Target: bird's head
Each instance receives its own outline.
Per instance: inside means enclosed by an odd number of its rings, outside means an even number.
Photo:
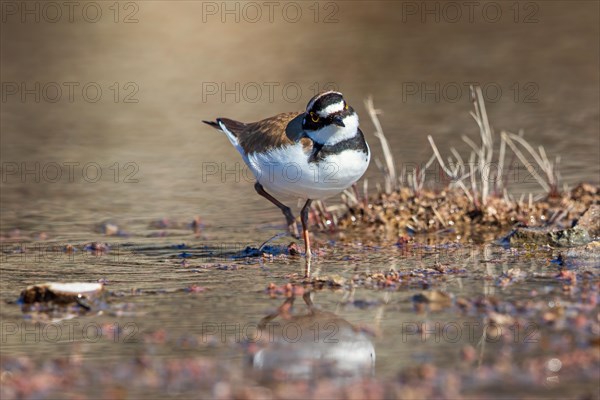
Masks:
[[[342,140],[353,137],[357,133],[358,125],[358,116],[354,110],[344,99],[341,93],[334,91],[328,91],[315,95],[309,102],[307,106],[302,125],[303,129],[310,138],[319,143],[324,144],[334,144]]]

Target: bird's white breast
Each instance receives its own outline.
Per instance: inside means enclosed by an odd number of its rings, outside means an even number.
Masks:
[[[270,194],[303,199],[311,199],[318,200],[336,195],[352,185],[363,175],[367,168],[370,160],[370,151],[366,153],[358,150],[345,150],[337,154],[330,154],[321,161],[309,163],[309,154],[305,152],[301,143],[297,143],[293,145],[277,148],[264,153],[253,153],[247,157],[247,163],[260,184],[262,184]]]

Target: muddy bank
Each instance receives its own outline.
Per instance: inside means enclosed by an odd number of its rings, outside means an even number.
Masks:
[[[367,201],[360,201],[349,207],[337,220],[336,228],[343,232],[361,231],[400,237],[420,233],[451,233],[463,236],[474,235],[481,236],[498,235],[515,227],[567,229],[573,227],[591,206],[600,204],[600,187],[587,184],[581,184],[570,191],[538,201],[527,200],[513,201],[500,197],[490,197],[485,205],[473,204],[459,189],[448,189],[437,192],[427,191],[417,193],[405,187],[390,194],[380,193]],[[595,221],[587,221],[585,229],[590,239],[598,236],[597,216]]]

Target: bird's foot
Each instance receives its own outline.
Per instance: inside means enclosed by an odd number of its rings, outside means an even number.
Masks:
[[[291,236],[296,239],[300,239],[300,236],[298,228],[295,220],[291,221],[288,221],[288,231]]]

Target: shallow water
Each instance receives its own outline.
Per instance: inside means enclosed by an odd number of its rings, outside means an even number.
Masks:
[[[426,137],[430,133],[444,153],[454,146],[468,154],[460,135],[477,136],[467,89],[469,82],[480,82],[486,90],[489,117],[496,130],[523,131],[532,145],[544,145],[549,156],[560,155],[563,183],[572,186],[581,181],[599,182],[600,157],[598,69],[599,45],[598,3],[591,2],[533,2],[516,17],[509,3],[500,3],[504,15],[496,24],[476,13],[472,24],[465,16],[457,23],[422,19],[399,2],[319,3],[318,24],[310,3],[298,3],[304,17],[294,24],[279,15],[254,23],[241,13],[239,22],[207,7],[221,2],[120,2],[117,23],[110,3],[97,3],[103,14],[94,24],[76,12],[72,23],[64,18],[55,23],[8,14],[2,25],[1,202],[2,263],[0,289],[3,361],[26,355],[38,361],[53,359],[83,360],[96,398],[107,394],[102,380],[128,386],[130,372],[112,368],[143,358],[173,362],[191,357],[213,361],[243,382],[259,382],[263,378],[249,373],[247,331],[284,302],[282,293],[273,298],[265,291],[269,284],[283,285],[302,271],[302,259],[287,257],[234,259],[246,246],[256,247],[283,229],[280,212],[256,195],[239,156],[223,136],[202,125],[201,120],[222,116],[252,121],[278,112],[302,109],[316,90],[333,87],[341,90],[358,112],[375,157],[383,154],[361,101],[372,94],[400,171],[426,161],[431,153]],[[436,387],[450,390],[442,382],[449,373],[486,375],[462,384],[464,393],[475,393],[528,370],[509,393],[522,395],[533,382],[533,391],[544,396],[549,389],[575,394],[586,393],[593,381],[583,373],[579,390],[569,392],[569,378],[557,385],[545,381],[550,371],[536,367],[576,349],[587,349],[599,326],[591,298],[597,298],[597,269],[591,268],[590,287],[565,293],[551,252],[516,252],[499,247],[464,244],[456,249],[399,249],[389,244],[359,245],[340,241],[336,235],[317,234],[316,270],[323,276],[339,275],[348,280],[360,272],[396,270],[406,274],[432,267],[438,261],[458,269],[455,273],[405,277],[405,284],[386,289],[358,283],[312,293],[315,305],[371,332],[376,356],[373,378],[395,381],[399,372],[422,363],[438,367]],[[24,329],[35,329],[37,316],[24,316],[15,300],[26,285],[48,281],[93,281],[107,280],[108,297],[101,313],[79,316],[71,338],[64,320],[27,336]],[[523,328],[533,326],[516,339],[505,335],[502,343],[480,344],[481,330],[466,336],[465,322],[485,323],[486,312],[464,312],[454,303],[457,298],[475,299],[485,295],[499,298],[497,312],[509,314],[515,303],[535,299],[535,312],[522,312]],[[452,304],[437,311],[419,308],[411,298],[425,290],[441,290],[453,294]],[[510,172],[509,184],[514,195],[540,190],[522,165]],[[196,380],[174,383],[162,377],[154,392],[168,394],[194,392]],[[545,324],[544,316],[558,300],[573,304],[559,324]],[[436,322],[461,326],[461,337],[455,344],[434,327]],[[528,275],[507,285],[498,283],[503,273],[516,266]],[[441,340],[412,333],[421,321],[429,321]],[[95,255],[82,248],[92,242],[108,242],[111,250]],[[563,331],[560,324],[569,324],[579,315],[589,319],[581,329]],[[382,180],[374,162],[367,173],[371,190]],[[106,236],[101,225],[110,220],[123,232],[118,236]],[[105,336],[98,340],[81,337],[89,323],[91,333],[98,325]],[[475,361],[460,361],[465,345],[475,349]],[[201,218],[199,234],[194,236],[190,225],[195,215]],[[308,311],[300,299],[295,300],[294,315]],[[150,389],[133,385],[128,393],[134,396]],[[124,329],[116,341],[110,327],[115,324]],[[55,83],[62,89],[62,97],[53,103]],[[58,326],[63,336],[56,342],[50,334]],[[75,254],[62,252],[67,243],[75,245]],[[291,239],[283,237],[273,243],[284,247]],[[93,92],[98,86],[103,93],[95,103]],[[233,330],[221,337],[221,323]],[[430,182],[440,180],[432,169]],[[193,284],[205,289],[190,293]],[[514,367],[508,373],[501,362]],[[531,333],[537,341],[524,340]]]
[[[548,361],[565,357],[578,348],[588,348],[599,330],[593,309],[599,292],[592,262],[575,291],[565,292],[549,251],[517,251],[491,245],[473,246],[445,245],[379,249],[368,247],[330,243],[315,263],[322,277],[337,275],[347,280],[343,286],[313,292],[313,302],[320,311],[333,313],[335,320],[324,318],[300,325],[293,319],[274,319],[287,331],[283,343],[293,347],[299,334],[303,335],[311,352],[319,345],[326,347],[344,340],[342,328],[347,320],[372,344],[377,359],[372,369],[363,367],[358,375],[393,381],[399,371],[422,364],[436,366],[440,375],[432,385],[446,387],[438,381],[458,367],[461,374],[483,374],[481,380],[463,383],[463,394],[494,385],[521,373],[521,384],[534,384],[533,392],[543,396],[549,389],[569,392],[567,386],[544,384],[545,378],[557,375],[545,367]],[[251,368],[249,361],[259,322],[284,302],[284,292],[266,290],[271,281],[279,285],[297,277],[301,260],[291,257],[231,259],[234,253],[222,248],[199,248],[197,240],[188,241],[189,248],[175,245],[177,239],[154,238],[150,246],[143,238],[132,238],[98,256],[80,250],[68,255],[62,252],[3,254],[3,300],[13,300],[18,289],[32,282],[106,280],[108,295],[100,311],[67,320],[59,318],[48,320],[45,314],[29,313],[25,318],[16,304],[3,305],[3,357],[31,357],[36,364],[51,359],[79,360],[92,375],[73,389],[102,396],[114,385],[126,386],[130,397],[144,392],[145,388],[128,384],[125,375],[137,376],[131,362],[141,357],[160,364],[196,358],[214,360],[234,375],[240,374],[246,382],[260,381],[269,388],[289,365],[278,364],[279,374],[263,376]],[[155,393],[174,394],[202,388],[207,381],[181,378],[182,382],[163,377],[156,384]],[[362,273],[384,271],[394,268],[402,277],[398,284],[382,287],[358,277]],[[413,296],[440,290],[451,294],[452,299],[423,305]],[[576,378],[581,385],[576,392],[585,394],[595,386],[585,374]],[[489,315],[511,316],[515,321],[490,326]],[[273,346],[273,330],[265,330],[260,348]],[[297,299],[291,315],[305,315],[308,309]],[[551,324],[546,314],[561,309],[560,319]],[[534,371],[527,370],[528,361],[542,359]],[[451,268],[443,273],[431,269],[440,264]],[[587,322],[564,331],[579,318]],[[323,376],[335,377],[337,372],[324,369]],[[526,393],[518,385],[507,393]],[[474,307],[483,298],[492,304]],[[16,375],[9,361],[3,367]],[[460,298],[472,305],[462,308]],[[469,360],[461,353],[474,352]],[[522,275],[509,271],[520,267]],[[189,254],[182,265],[182,252]],[[482,344],[484,328],[488,336]]]

